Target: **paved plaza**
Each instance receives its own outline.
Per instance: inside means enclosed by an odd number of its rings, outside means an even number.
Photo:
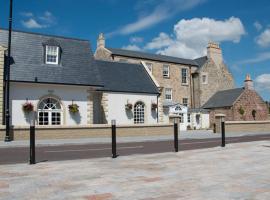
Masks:
[[[257,142],[230,144],[223,148],[219,147],[208,149],[185,151],[177,153],[168,153],[144,155],[125,156],[121,156],[116,159],[106,158],[58,162],[45,162],[34,165],[23,164],[11,165],[4,165],[0,166],[0,200],[11,200],[18,199],[22,200],[37,199],[44,199],[48,200],[55,199],[59,200],[63,199],[102,200],[163,200],[190,199],[195,200],[199,199],[204,200],[270,200],[270,162],[269,158],[270,152],[270,141],[261,141]]]

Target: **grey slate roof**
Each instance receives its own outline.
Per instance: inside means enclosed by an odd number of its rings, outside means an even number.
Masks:
[[[32,33],[17,31],[13,31],[12,36],[12,43],[11,54],[14,62],[11,66],[11,80],[14,81],[33,82],[44,83],[70,84],[75,85],[80,85],[103,86],[91,49],[89,42],[85,40],[76,39]],[[44,44],[47,43],[51,44],[53,43],[59,45],[61,49],[61,61],[60,65],[49,65],[44,63]],[[8,31],[6,30],[0,29],[0,44],[7,46],[8,36]]]
[[[114,62],[97,60],[96,62],[98,66],[101,73],[102,80],[104,81],[104,88],[100,89],[103,91],[127,92],[138,93],[146,93],[157,94],[159,93],[158,89],[148,74],[143,66],[139,64],[135,64],[120,62]]]
[[[201,57],[193,60],[198,64],[199,68],[203,66],[207,61],[207,56],[205,56]]]
[[[218,108],[227,107],[231,107],[238,98],[242,93],[244,90],[244,88],[238,88],[234,89],[227,90],[221,91],[219,91],[212,96],[212,97],[201,107],[206,109],[209,108]]]
[[[172,63],[183,64],[195,66],[199,66],[198,65],[194,60],[190,59],[185,59],[176,57],[161,55],[157,54],[153,54],[144,52],[133,51],[129,50],[112,48],[106,48],[111,51],[113,55],[120,55],[130,57],[147,59],[156,61],[160,61]]]

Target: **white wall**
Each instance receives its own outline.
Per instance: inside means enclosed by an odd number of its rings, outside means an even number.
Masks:
[[[22,110],[22,106],[26,101],[26,99],[34,104],[36,110],[40,99],[46,95],[51,96],[49,95],[55,96],[60,98],[63,108],[63,121],[62,125],[76,125],[78,124],[83,125],[87,125],[87,98],[88,94],[87,91],[87,87],[75,86],[65,86],[45,84],[40,84],[18,83],[11,83],[10,95],[11,103],[10,101],[12,117],[11,121],[13,125],[29,125],[29,120],[30,116],[26,115]],[[72,100],[79,105],[79,113],[74,115],[70,114],[68,109],[68,105],[72,104]]]
[[[208,129],[210,126],[210,121],[209,114],[207,113],[206,113],[195,112],[191,113],[191,122],[190,124],[193,129],[195,128],[198,129]],[[199,118],[197,119],[196,117],[198,114]]]
[[[152,102],[157,103],[157,96],[153,94],[135,94],[129,93],[131,94],[115,93],[108,93],[108,117],[107,119],[108,123],[111,123],[111,120],[116,119],[116,123],[119,124],[134,124],[133,121],[133,109],[130,111],[126,111],[125,106],[128,102],[132,104],[134,109],[135,102],[142,101],[145,105],[145,124],[156,124],[157,122],[157,112],[151,110],[151,106]]]

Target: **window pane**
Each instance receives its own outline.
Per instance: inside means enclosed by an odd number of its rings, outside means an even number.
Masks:
[[[163,77],[169,77],[169,66],[168,65],[164,65],[163,68]]]
[[[187,69],[184,68],[180,71],[182,71],[182,83],[187,83]]]
[[[134,122],[135,124],[144,123],[144,104],[141,102],[137,103],[136,103],[134,107]]]
[[[46,63],[53,64],[58,64],[58,52],[59,54],[58,47],[56,46],[46,46]]]

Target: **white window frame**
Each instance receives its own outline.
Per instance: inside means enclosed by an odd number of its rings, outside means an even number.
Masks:
[[[182,101],[183,105],[187,107],[188,107],[189,103],[188,100],[190,99],[186,98],[183,98]],[[185,103],[185,101],[186,101],[186,102]]]
[[[186,68],[182,68],[181,71],[181,83],[185,85],[188,85],[188,69]],[[185,70],[186,71],[185,75],[185,79],[184,78],[183,73],[184,75],[183,71]],[[184,83],[184,79],[185,81]]]
[[[148,69],[151,73],[152,75],[153,69],[153,63],[147,62],[145,63]]]
[[[144,124],[145,122],[145,104],[143,102],[139,101],[140,102],[136,102],[134,105],[134,109],[133,111],[134,117],[134,124]]]
[[[170,76],[170,66],[166,64],[164,65],[163,66],[163,77],[165,78],[169,78]],[[167,70],[164,69],[168,68],[167,69]]]
[[[202,73],[201,78],[202,85],[203,84],[208,84],[208,74],[206,73]],[[205,82],[203,78],[203,77],[205,77]]]
[[[59,63],[59,48],[58,46],[46,45],[45,60],[46,64],[51,64],[58,65]],[[52,55],[51,53],[51,56],[56,56],[56,61],[54,62],[48,61],[48,55],[50,55],[48,51],[49,51],[49,48],[56,48],[56,55]]]
[[[187,115],[187,122],[190,123],[191,123],[191,114],[189,112]]]
[[[60,102],[60,101],[55,98],[51,97],[47,97],[43,99],[39,102],[38,107],[38,125],[43,126],[53,126],[62,125],[63,123],[63,111],[62,106]],[[41,109],[40,107],[41,103],[42,103],[46,100],[48,99],[52,99],[58,103],[60,107],[60,109],[54,109],[50,108],[48,109]],[[48,124],[40,124],[40,120],[39,120],[41,112],[42,113],[47,113],[48,117]],[[53,124],[52,121],[53,121],[52,118],[53,113],[59,113],[60,115],[60,124]]]
[[[168,101],[172,101],[173,97],[173,93],[172,88],[165,88],[164,90],[165,100]],[[167,95],[171,97],[172,98],[167,98]],[[169,91],[171,92],[168,92]]]

